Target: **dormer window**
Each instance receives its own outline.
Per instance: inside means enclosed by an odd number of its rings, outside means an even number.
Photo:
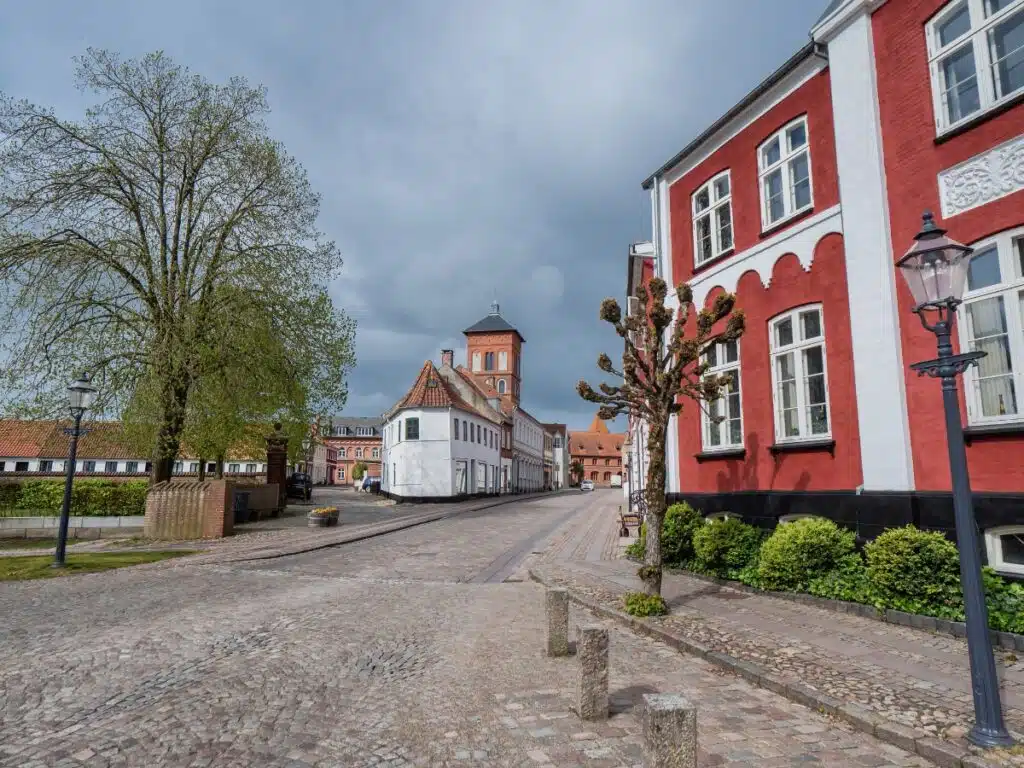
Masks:
[[[733,250],[733,242],[730,175],[728,170],[717,175],[696,191],[692,197],[694,230],[695,256],[696,265],[704,264]]]

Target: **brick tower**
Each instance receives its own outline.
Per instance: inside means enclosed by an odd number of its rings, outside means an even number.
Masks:
[[[521,347],[525,340],[517,330],[501,317],[497,301],[491,304],[490,314],[464,331],[467,341],[467,367],[477,381],[488,391],[493,390],[501,399],[505,405],[518,406],[521,398]]]

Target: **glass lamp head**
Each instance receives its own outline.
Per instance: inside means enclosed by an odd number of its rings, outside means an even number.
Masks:
[[[963,296],[972,249],[946,236],[946,231],[936,226],[931,212],[924,212],[922,229],[914,238],[914,243],[902,258],[896,264],[906,281],[915,302],[915,311],[938,308],[959,303]]]
[[[72,415],[76,417],[81,416],[84,412],[90,408],[95,401],[98,391],[91,383],[91,376],[87,373],[83,372],[78,378],[68,386],[68,399],[69,405]]]

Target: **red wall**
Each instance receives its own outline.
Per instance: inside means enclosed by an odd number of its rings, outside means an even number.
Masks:
[[[829,234],[817,244],[811,269],[805,272],[794,254],[786,254],[775,264],[769,288],[765,289],[758,274],[749,271],[741,277],[736,293],[738,306],[746,313],[746,330],[740,342],[742,415],[746,456],[741,459],[713,459],[698,461],[695,457],[702,449],[700,413],[695,403],[686,400],[679,418],[681,491],[713,493],[747,490],[852,490],[862,483],[862,474],[852,358],[852,339],[849,327],[849,308],[843,239],[839,234]],[[823,304],[832,437],[835,441],[834,457],[826,450],[772,454],[768,448],[775,442],[773,398],[769,347],[768,320],[787,310],[811,303]],[[708,296],[708,303],[720,292],[718,288]]]
[[[1024,130],[1024,105],[1019,105],[937,144],[924,27],[925,23],[948,0],[903,0],[884,4],[872,18],[883,145],[893,246],[897,259],[911,246],[913,235],[920,229],[922,211],[932,210],[938,219],[941,213],[937,173],[1018,135]],[[907,372],[907,395],[916,486],[918,490],[948,490],[950,479],[939,381]],[[1024,485],[1024,437],[977,438],[967,450],[972,484],[974,490],[1019,491]],[[940,222],[953,238],[966,244],[1024,223],[1024,192],[1018,192]],[[911,313],[913,301],[902,277],[896,276],[905,364],[936,357],[936,340]],[[961,383],[961,407],[966,425],[966,407]]]
[[[808,215],[828,209],[839,202],[839,196],[829,74],[827,69],[812,78],[743,130],[698,166],[675,182],[669,189],[670,222],[673,277],[678,281],[690,280],[694,273],[694,252],[691,197],[694,191],[719,172],[730,169],[735,255],[777,234]],[[812,210],[762,235],[757,158],[757,147],[775,131],[805,113],[808,119],[814,205]],[[719,261],[701,265],[702,269]]]

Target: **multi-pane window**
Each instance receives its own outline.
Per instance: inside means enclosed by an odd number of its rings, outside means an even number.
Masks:
[[[988,565],[1000,573],[1018,576],[1024,575],[1024,526],[1009,526],[1001,528],[991,529],[985,532],[985,536],[988,559]]]
[[[341,458],[346,458],[346,452],[347,448],[342,447],[338,449],[338,456]]]
[[[956,0],[947,5],[927,26],[927,38],[937,129],[942,132],[1024,91],[1024,0]]]
[[[787,125],[764,142],[758,149],[758,159],[763,229],[767,229],[813,206],[807,118],[801,117]]]
[[[692,198],[693,210],[695,254],[695,261],[697,265],[703,264],[732,250],[733,246],[730,177],[729,171],[725,171],[716,176],[695,192]]]
[[[703,361],[708,367],[704,375],[728,376],[730,380],[729,384],[723,388],[722,396],[708,403],[702,414],[703,448],[708,451],[721,450],[743,446],[742,420],[740,386],[740,366],[738,341],[734,341],[717,343],[708,348],[702,357]]]
[[[1014,230],[997,236],[975,247],[975,252],[969,264],[967,287],[959,314],[961,346],[967,349],[984,351],[988,354],[965,374],[969,423],[979,424],[1022,420],[1021,392],[1024,387],[1024,230]]]
[[[251,474],[255,474],[257,471],[257,464],[251,463],[246,465],[246,473]]]
[[[173,468],[172,470],[173,474],[181,474],[183,471],[183,462],[178,461],[173,463]]]
[[[228,473],[232,474],[236,474],[240,472],[240,464],[234,463],[228,464]]]
[[[373,448],[372,451],[372,458],[375,459],[379,459],[380,457],[380,449],[378,448]]]
[[[508,353],[505,351],[499,351],[498,356],[498,369],[502,371],[508,371]]]
[[[454,439],[459,441],[459,419],[455,417],[453,421],[454,427]]]
[[[16,472],[29,472],[29,461],[23,461],[21,462],[16,462],[15,467]]]
[[[419,439],[419,420],[415,417],[405,419],[405,440],[415,440]]]
[[[830,436],[824,326],[821,306],[800,307],[774,319],[770,325],[770,340],[774,394],[776,439],[781,442]]]
[[[495,352],[486,352],[484,357],[485,363],[485,370],[490,371],[494,370],[495,366]]]
[[[472,355],[472,370],[475,372],[479,372],[481,369],[481,352],[473,352]]]
[[[39,462],[39,472],[43,472],[48,473],[53,471],[53,460],[43,460]]]
[[[126,472],[133,474],[138,472],[138,462],[133,461],[129,461],[126,465]]]
[[[359,447],[358,447],[356,448],[355,449],[355,459],[359,459],[363,458],[363,448]]]

